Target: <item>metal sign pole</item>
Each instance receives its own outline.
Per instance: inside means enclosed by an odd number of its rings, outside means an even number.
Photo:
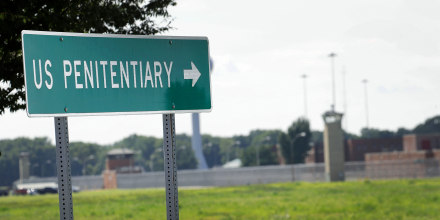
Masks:
[[[72,195],[71,172],[70,162],[69,147],[68,124],[67,117],[55,117],[54,120],[55,124],[56,150],[56,162],[57,168],[58,188],[59,200],[60,220],[73,220],[73,208]]]
[[[178,192],[177,175],[176,155],[175,150],[176,146],[175,135],[175,114],[163,114],[163,145],[164,161],[165,183],[166,193],[167,215],[167,220],[178,220],[179,218]]]

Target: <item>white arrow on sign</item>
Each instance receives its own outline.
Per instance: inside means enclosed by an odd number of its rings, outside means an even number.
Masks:
[[[194,87],[194,86],[198,80],[201,75],[201,74],[196,67],[192,61],[191,64],[192,69],[188,70],[184,70],[184,79],[192,79],[192,87]]]

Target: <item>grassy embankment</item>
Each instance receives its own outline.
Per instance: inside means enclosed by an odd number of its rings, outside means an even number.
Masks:
[[[360,181],[337,183],[288,183],[200,189],[181,189],[179,193],[180,219],[317,219],[440,219],[440,179],[424,179],[420,180],[402,180]],[[165,199],[164,190],[154,189],[145,189],[141,190],[128,190],[86,191],[75,194],[73,198],[75,219],[165,219]],[[40,196],[26,196],[0,197],[0,220],[16,219],[59,219],[58,212],[58,195],[42,195]]]

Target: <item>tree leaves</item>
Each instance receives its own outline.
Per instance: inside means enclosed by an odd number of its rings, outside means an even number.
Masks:
[[[293,123],[288,129],[287,133],[283,133],[279,136],[279,140],[283,154],[285,159],[288,164],[300,163],[304,163],[304,160],[310,148],[309,142],[311,137],[310,125],[308,119],[300,118]],[[305,136],[300,135],[304,131]]]
[[[106,0],[93,1],[89,0],[66,0],[62,1],[56,0],[35,0],[31,1],[11,0],[2,0],[0,3],[0,114],[3,114],[7,108],[12,112],[25,108],[25,97],[23,71],[21,44],[21,30],[34,30],[68,32],[93,33],[130,34],[152,35],[164,32],[170,29],[171,20],[168,11],[168,7],[177,5],[174,0],[151,0],[146,4],[141,0],[124,0],[120,1]]]

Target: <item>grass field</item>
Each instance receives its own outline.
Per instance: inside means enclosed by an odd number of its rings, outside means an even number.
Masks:
[[[302,182],[244,186],[197,189],[179,189],[180,219],[325,219],[440,219],[440,179],[418,179],[416,180],[388,180],[372,181],[368,180],[337,183],[306,183]],[[164,190],[154,189],[144,189],[140,190],[119,190],[85,191],[73,195],[75,219],[165,219],[165,201]],[[28,196],[0,197],[0,220],[18,219],[58,219],[58,195],[43,195],[39,196]]]

